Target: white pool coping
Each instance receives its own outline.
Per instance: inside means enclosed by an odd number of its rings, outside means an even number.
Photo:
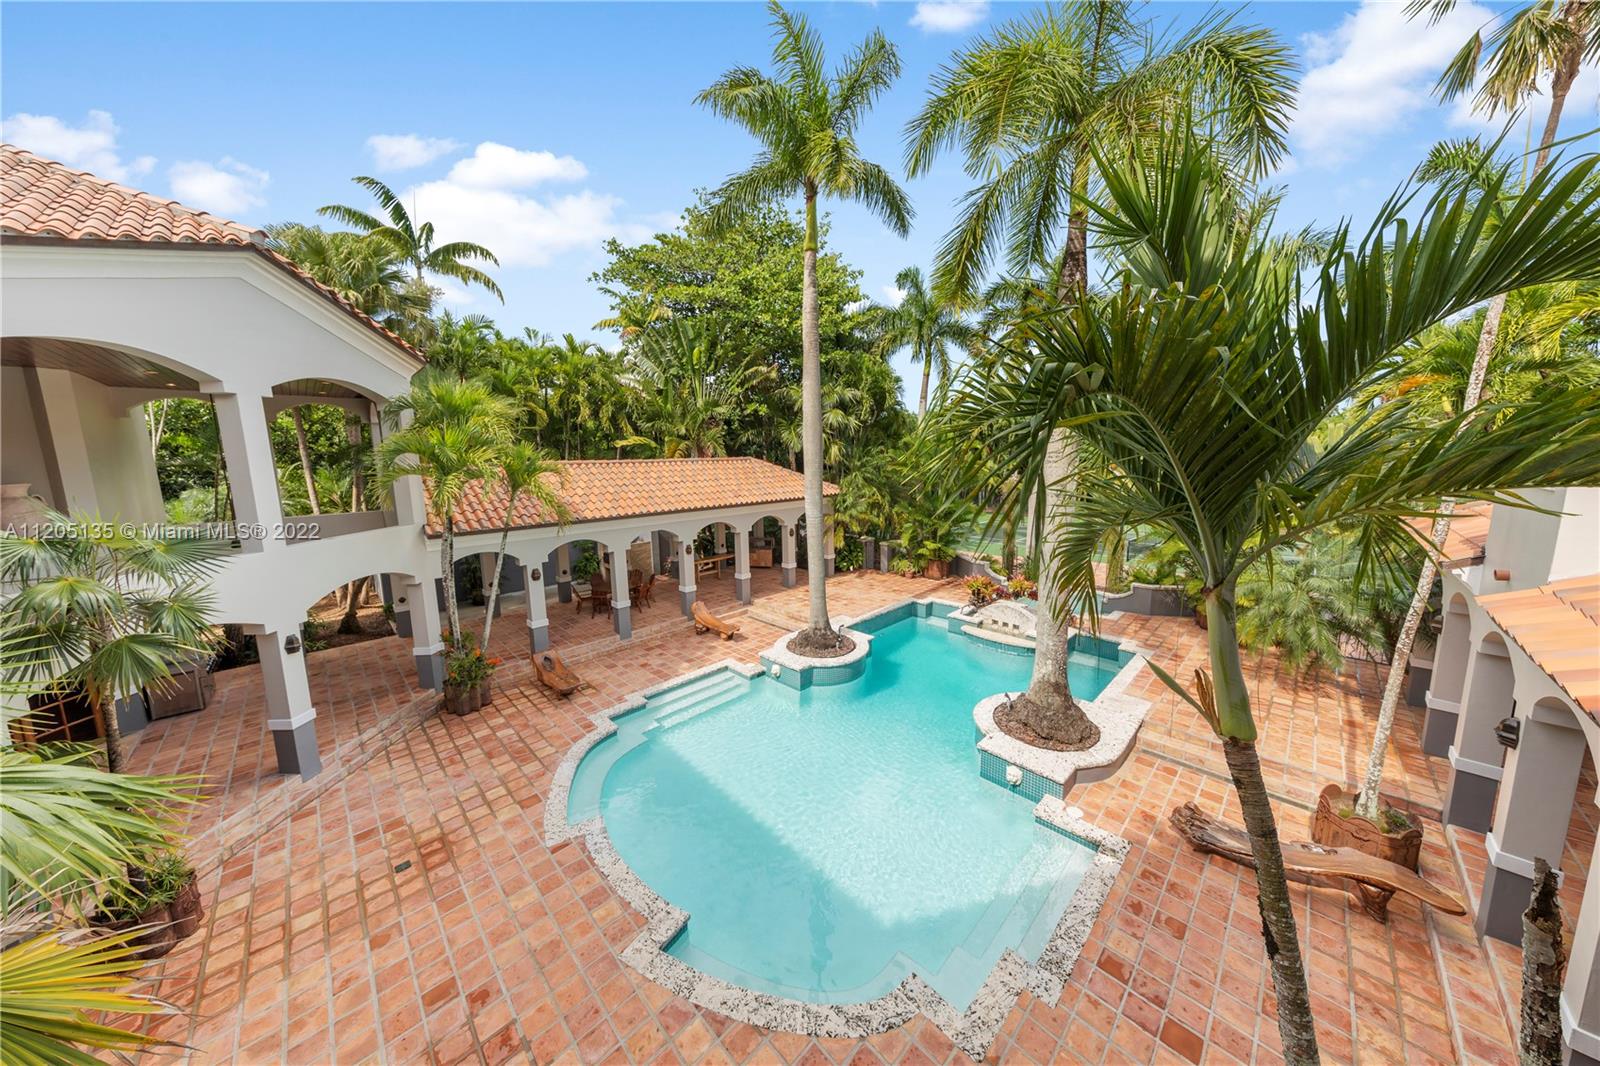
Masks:
[[[1126,858],[1129,842],[1087,823],[1061,800],[1048,796],[1033,807],[1034,818],[1097,850],[1035,964],[1008,947],[1001,955],[966,1010],[960,1012],[913,971],[884,996],[853,1004],[812,1003],[754,991],[702,972],[666,953],[666,947],[681,932],[691,915],[658,896],[618,855],[600,816],[570,824],[567,810],[573,778],[582,757],[617,730],[615,719],[642,708],[649,698],[725,669],[751,679],[763,672],[760,667],[725,659],[628,696],[622,702],[590,717],[596,728],[573,744],[557,767],[545,802],[545,838],[549,847],[580,837],[610,886],[645,918],[645,926],[621,952],[621,958],[644,976],[699,1006],[756,1026],[818,1037],[859,1038],[894,1029],[921,1012],[966,1054],[981,1060],[1024,990],[1051,1004],[1058,1000]],[[862,617],[867,618],[901,608],[905,602],[949,603],[940,599],[905,600]],[[851,633],[859,648],[870,647],[870,634]],[[841,658],[814,660],[819,665],[841,665]]]

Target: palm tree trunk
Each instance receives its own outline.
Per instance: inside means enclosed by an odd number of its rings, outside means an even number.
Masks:
[[[838,644],[837,638],[830,625],[826,598],[823,529],[823,481],[824,447],[822,429],[822,412],[820,353],[820,328],[817,283],[817,258],[819,245],[815,188],[808,183],[805,200],[805,234],[803,250],[802,339],[802,398],[804,479],[809,605],[808,643],[817,648],[831,648]]]
[[[123,764],[120,727],[116,717],[115,699],[108,704],[97,692],[85,692],[94,713],[99,720],[103,728],[108,771],[114,773],[121,772]]]
[[[1567,960],[1557,878],[1543,858],[1536,856],[1533,897],[1522,919],[1523,970],[1519,1038],[1519,1066],[1560,1066],[1563,1058],[1560,996]]]
[[[461,632],[454,577],[454,534],[453,517],[445,515],[441,543],[441,567],[447,611],[450,628],[450,644],[453,649],[461,641]]]
[[[484,654],[487,655],[501,582],[501,579],[509,536],[509,528],[513,518],[518,492],[511,492],[503,527],[502,536],[495,559],[495,568],[486,603],[486,614],[482,647]],[[530,598],[536,593],[531,587],[525,591]]]
[[[1257,736],[1239,653],[1233,583],[1229,581],[1210,592],[1207,608],[1209,649],[1216,709],[1225,758],[1239,800],[1254,859],[1262,930],[1278,1003],[1278,1024],[1285,1062],[1297,1066],[1320,1062],[1305,973],[1275,820],[1261,770],[1255,742]]]
[[[321,514],[320,507],[309,457],[308,445],[301,412],[299,407],[291,408],[291,415],[295,430],[299,460],[308,496],[308,501],[312,514]]]
[[[919,419],[925,415],[927,405],[932,367],[931,359],[925,357],[923,368],[918,410]]]
[[[1379,789],[1400,691],[1420,623],[1436,576],[1436,567],[1431,556],[1423,563],[1409,608],[1392,653],[1365,777],[1356,804],[1356,813],[1373,820],[1379,816]],[[1567,49],[1554,73],[1551,105],[1532,172],[1536,177],[1547,162],[1555,138],[1565,100],[1576,75],[1582,49],[1582,35]],[[1462,403],[1463,414],[1478,405],[1507,302],[1507,294],[1499,294],[1488,305]],[[1455,501],[1444,500],[1432,530],[1433,544],[1442,551],[1449,530]],[[1578,16],[1569,10],[1569,21]]]

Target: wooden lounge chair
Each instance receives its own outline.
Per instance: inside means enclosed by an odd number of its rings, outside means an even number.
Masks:
[[[563,697],[568,697],[586,683],[568,668],[556,654],[547,652],[533,657],[538,680],[544,685]]]
[[[692,604],[693,621],[696,633],[714,632],[720,635],[723,640],[730,640],[740,629],[739,625],[727,622],[712,614],[697,598]]]
[[[590,596],[591,618],[603,611],[609,615],[612,609],[611,600],[612,589],[608,580],[599,574],[595,574],[591,579],[591,591]]]
[[[1467,914],[1466,905],[1455,895],[1444,890],[1403,866],[1346,847],[1326,847],[1312,843],[1285,840],[1281,842],[1286,875],[1290,880],[1313,885],[1345,887],[1347,882],[1367,913],[1382,923],[1386,920],[1387,903],[1396,891],[1405,893],[1450,915]],[[1253,868],[1255,864],[1248,836],[1243,829],[1202,813],[1192,801],[1175,808],[1169,816],[1174,829],[1199,851],[1213,853]]]

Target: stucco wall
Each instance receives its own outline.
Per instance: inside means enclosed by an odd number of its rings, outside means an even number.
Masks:
[[[116,400],[106,387],[88,378],[71,375],[95,491],[98,512],[101,518],[146,523],[159,523],[166,518],[142,405],[128,407]]]
[[[54,506],[61,506],[52,487],[52,478],[32,400],[31,369],[16,367],[2,367],[0,371],[0,480],[7,484],[27,483],[31,494],[42,497]]]

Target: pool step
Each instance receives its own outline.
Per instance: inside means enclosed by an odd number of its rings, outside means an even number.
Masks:
[[[1077,882],[1066,879],[1076,863],[1072,847],[1062,847],[1060,841],[1041,836],[1012,871],[999,894],[957,950],[974,959],[985,959],[996,941],[1027,947],[1040,927],[1047,932],[1058,922],[1062,893],[1070,894]],[[1042,946],[1043,938],[1034,942]]]
[[[727,671],[719,672],[697,680],[649,701],[650,709],[655,712],[651,730],[669,728],[725,703],[748,690],[750,684],[747,679]]]

